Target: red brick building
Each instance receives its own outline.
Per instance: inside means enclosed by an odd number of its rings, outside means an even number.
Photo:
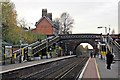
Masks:
[[[47,9],[42,9],[42,15],[41,20],[40,18],[38,22],[36,22],[35,26],[37,27],[31,31],[33,32],[45,35],[54,35],[52,34],[56,35],[58,32],[58,30],[54,25],[52,21],[52,13],[47,13]]]

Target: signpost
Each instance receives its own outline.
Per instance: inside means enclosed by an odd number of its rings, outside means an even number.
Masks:
[[[5,46],[5,50],[4,57],[4,63],[5,65],[5,60],[10,58],[11,63],[12,65],[12,46]]]

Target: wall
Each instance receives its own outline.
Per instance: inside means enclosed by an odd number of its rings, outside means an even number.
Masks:
[[[36,27],[36,29],[32,31],[34,32],[46,35],[52,35],[53,33],[53,29],[52,25],[48,22],[49,21],[44,18]]]

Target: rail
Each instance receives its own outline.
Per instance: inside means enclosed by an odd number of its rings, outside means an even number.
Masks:
[[[119,51],[120,49],[120,45],[114,40],[109,36],[108,35],[109,40],[111,40],[114,45],[118,48]]]
[[[76,63],[76,64],[71,66],[70,68],[65,71],[64,71],[55,78],[55,80],[61,80],[66,78],[75,79],[73,80],[78,80],[79,76],[80,75],[85,64],[87,60],[87,58],[83,58],[83,59],[77,62]]]
[[[34,49],[42,45],[47,43],[46,43],[48,39],[52,39],[53,40],[54,38],[57,38],[53,36],[49,37],[47,39],[41,40],[41,42],[39,41],[34,42],[34,43],[30,44],[22,48],[25,49],[29,47],[32,47]],[[20,49],[13,51],[13,55],[14,53],[20,53],[22,50]],[[58,37],[58,36],[57,36]]]
[[[49,47],[50,46],[59,40],[59,36],[57,36],[53,37],[49,38],[49,37],[45,40],[41,42],[42,43],[34,47],[33,48],[34,53],[32,54],[34,55],[48,46]],[[47,45],[47,43],[48,43],[48,44]]]
[[[25,79],[34,79],[32,78],[40,79],[44,79],[42,80],[47,79],[51,78],[50,79],[52,78],[56,80],[57,78],[57,80],[60,79],[72,77],[73,78],[76,80],[77,80],[79,75],[80,75],[80,71],[81,72],[83,67],[85,64],[87,60],[87,58],[72,58],[70,59],[66,59],[58,62],[58,61],[53,62],[55,63],[51,63],[51,66],[47,67],[47,65],[45,69],[45,66],[42,70],[35,72],[30,73],[27,75],[20,76]],[[42,66],[38,68],[40,68],[43,66],[41,65]],[[74,74],[74,76],[70,76],[73,75]]]
[[[75,56],[76,55],[72,56],[65,57],[59,58],[57,58],[49,60],[45,61],[47,60],[45,60],[42,62],[31,63],[27,65],[21,67],[17,67],[12,69],[5,70],[4,68],[4,71],[1,71],[0,74],[2,74],[2,76],[3,80],[10,79],[8,78],[13,79],[20,79],[18,78],[22,79],[26,79],[24,80],[32,78],[31,80],[36,76],[36,78],[39,78],[47,74],[48,73],[49,73],[54,70],[59,69],[64,66],[66,65],[67,66],[67,65],[72,63],[72,62],[77,60]],[[63,65],[64,63],[65,65]]]

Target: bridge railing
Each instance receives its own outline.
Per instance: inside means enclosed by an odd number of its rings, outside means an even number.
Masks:
[[[120,50],[120,46],[116,41],[111,38],[112,37],[108,35],[108,39],[112,41],[111,42],[119,49],[117,50]]]
[[[33,47],[33,55],[34,55],[47,47],[48,47],[57,42],[58,40],[59,42],[59,36],[56,36],[52,38],[48,38],[44,41],[40,43],[42,44],[36,45],[38,46]]]
[[[50,46],[56,42],[60,40],[59,36],[56,36],[56,37],[50,40],[49,41],[48,45]]]
[[[23,48],[24,50],[31,46],[31,47],[34,46],[38,45],[40,42],[41,41],[37,41],[24,47]],[[14,51],[13,50],[13,55],[15,53],[20,54],[21,51],[22,53],[22,48],[19,49]],[[18,54],[18,56],[19,56],[19,55]]]
[[[99,39],[101,36],[101,34],[67,34],[65,35],[59,35],[61,39],[64,39],[62,40],[67,39]]]

